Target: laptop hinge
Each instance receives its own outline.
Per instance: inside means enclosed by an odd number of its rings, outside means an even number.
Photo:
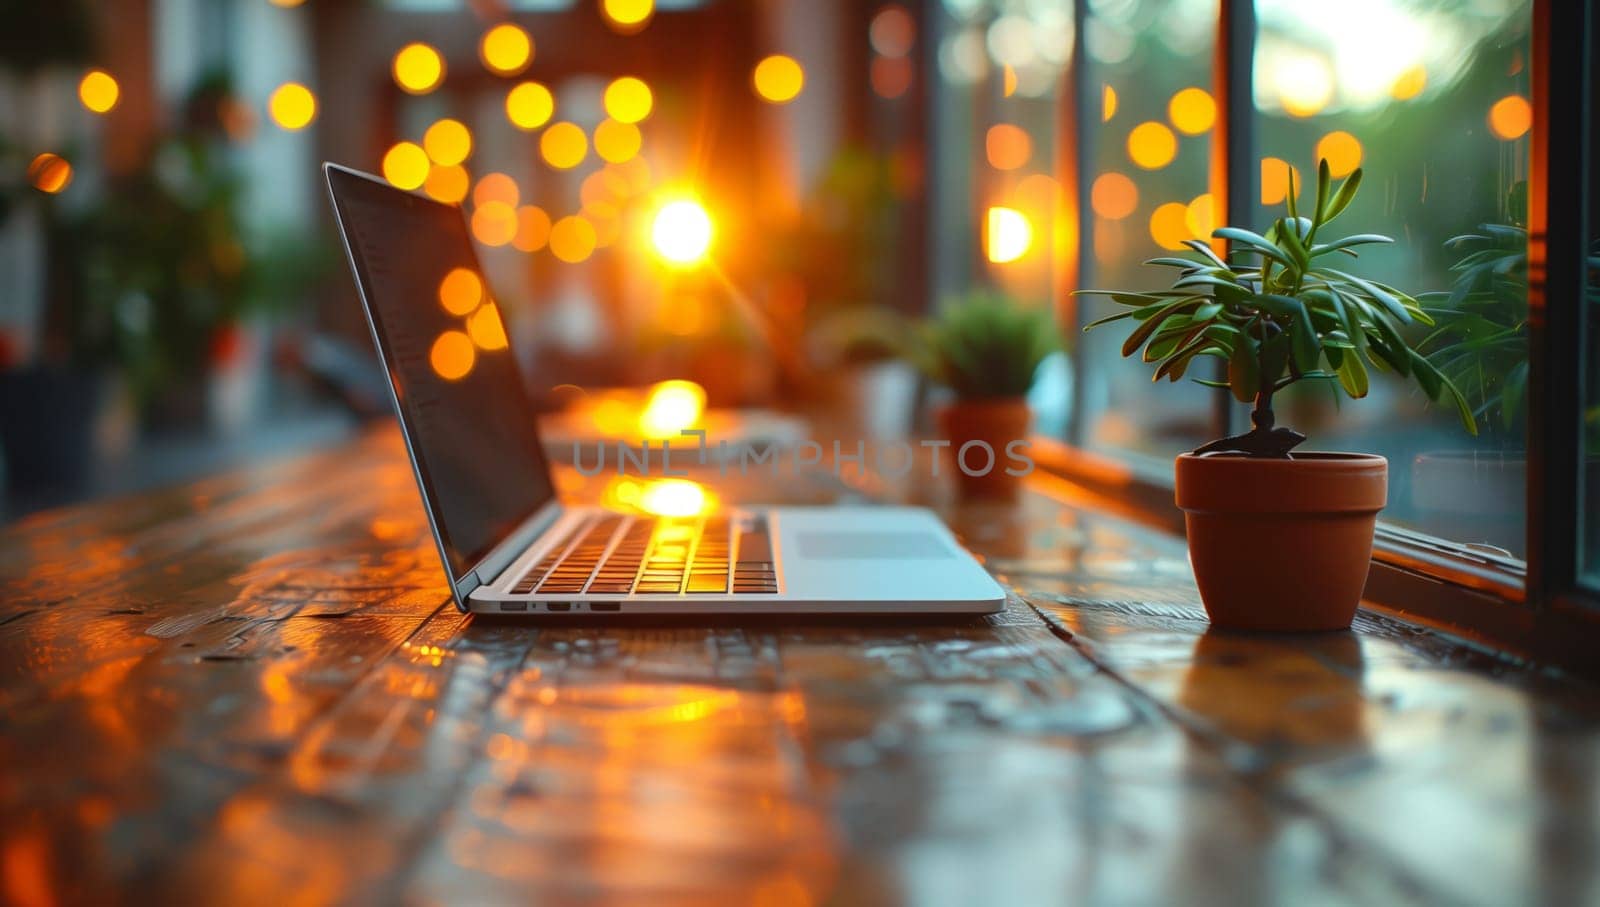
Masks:
[[[558,501],[552,501],[539,509],[486,555],[458,584],[464,584],[475,577],[474,586],[492,584],[505,569],[513,562],[546,530],[558,519],[564,509]]]

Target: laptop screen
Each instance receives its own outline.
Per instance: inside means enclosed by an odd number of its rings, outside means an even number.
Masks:
[[[418,197],[367,178],[329,167],[330,186],[360,288],[366,300],[380,354],[399,403],[399,413],[452,580],[459,580],[503,539],[554,496],[535,425],[535,415],[507,340],[500,312],[486,286],[460,209]]]

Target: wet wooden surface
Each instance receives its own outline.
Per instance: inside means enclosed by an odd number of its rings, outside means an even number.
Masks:
[[[676,619],[649,623],[544,627],[467,618],[452,608],[396,436],[382,431],[348,447],[148,496],[42,515],[0,532],[0,902],[15,903],[306,903],[339,902],[756,904],[1561,903],[1600,902],[1600,727],[1592,688],[1509,666],[1405,625],[1363,615],[1355,632],[1295,639],[1208,634],[1179,541],[1093,510],[1067,484],[1036,475],[1019,507],[945,508],[954,527],[1016,594],[994,618],[915,622]],[[755,502],[855,498],[878,489],[821,478],[719,490]],[[564,491],[581,500],[602,490],[568,474]]]

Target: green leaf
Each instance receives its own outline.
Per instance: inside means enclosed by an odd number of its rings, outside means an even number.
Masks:
[[[1260,387],[1260,377],[1257,344],[1254,339],[1244,334],[1234,347],[1228,363],[1228,385],[1236,400],[1246,403],[1252,402]]]
[[[1353,354],[1344,356],[1337,370],[1341,385],[1350,397],[1359,399],[1367,395],[1369,388],[1369,380],[1368,373],[1359,356]]]
[[[1197,306],[1199,297],[1187,297],[1168,304],[1140,324],[1129,336],[1122,347],[1122,356],[1129,357],[1143,345],[1168,317],[1179,312],[1184,306]]]
[[[1353,200],[1363,179],[1363,170],[1357,167],[1345,180],[1329,201],[1326,210],[1319,216],[1323,223],[1330,222],[1347,208]]]

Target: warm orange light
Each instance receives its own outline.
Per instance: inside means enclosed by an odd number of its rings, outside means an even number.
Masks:
[[[435,341],[430,349],[430,364],[437,375],[446,380],[454,381],[466,376],[473,368],[476,358],[476,352],[472,340],[464,332],[453,330],[443,332]]]
[[[464,200],[469,189],[470,179],[465,169],[459,165],[432,166],[424,183],[424,191],[433,199],[449,204],[457,204]]]
[[[873,17],[869,26],[869,42],[876,53],[887,58],[904,58],[911,49],[915,34],[915,21],[904,5],[892,3],[881,8]]]
[[[479,242],[487,246],[498,247],[509,244],[516,235],[518,227],[518,216],[514,207],[504,202],[491,200],[476,207],[471,218],[471,229],[474,236]]]
[[[527,32],[514,24],[502,23],[487,30],[480,40],[479,51],[480,58],[487,69],[499,75],[507,76],[519,73],[529,65],[534,56],[534,44]]]
[[[1315,155],[1318,160],[1327,159],[1331,176],[1338,178],[1348,175],[1360,165],[1363,155],[1362,145],[1353,135],[1344,131],[1333,131],[1323,136],[1318,142],[1315,149]]]
[[[580,199],[585,207],[601,204],[616,204],[625,198],[629,190],[627,179],[620,173],[621,167],[617,165],[610,165],[589,175],[580,186]]]
[[[1101,217],[1114,220],[1125,218],[1132,214],[1138,205],[1139,195],[1137,187],[1133,180],[1120,172],[1105,172],[1095,179],[1091,189],[1091,206],[1093,211]]]
[[[665,204],[656,214],[652,227],[652,242],[658,254],[670,263],[682,266],[694,264],[704,258],[709,250],[713,231],[711,219],[704,207],[695,200],[683,199]]]
[[[639,128],[632,124],[609,119],[602,122],[595,130],[594,141],[596,153],[607,162],[616,163],[624,162],[632,158],[639,152],[642,142],[642,138]]]
[[[1195,135],[1203,133],[1211,129],[1215,122],[1217,110],[1215,102],[1209,93],[1197,87],[1190,87],[1179,91],[1170,100],[1168,108],[1169,118],[1178,131],[1188,135]]]
[[[1287,199],[1291,174],[1294,182],[1296,198],[1298,199],[1302,183],[1299,171],[1282,159],[1274,157],[1266,157],[1261,160],[1260,183],[1262,204],[1270,206],[1283,203]]]
[[[570,169],[579,165],[587,155],[588,147],[587,137],[581,128],[571,122],[559,122],[550,126],[540,137],[540,146],[541,154],[546,162],[557,169]]]
[[[1171,202],[1159,206],[1152,214],[1150,221],[1150,234],[1159,246],[1171,250],[1181,250],[1185,248],[1183,241],[1194,237],[1188,227],[1188,206],[1179,202]]]
[[[46,152],[34,157],[27,170],[27,176],[31,184],[40,191],[52,194],[58,193],[69,185],[73,176],[73,169],[70,163],[58,155]]]
[[[465,316],[477,309],[484,296],[484,288],[481,278],[469,268],[457,267],[448,272],[441,281],[438,292],[438,298],[443,308],[452,315]]]
[[[794,58],[784,55],[769,55],[758,63],[753,72],[753,84],[758,95],[768,103],[785,104],[796,98],[803,90],[804,70]]]
[[[411,142],[400,142],[389,149],[382,160],[382,173],[393,186],[408,190],[416,189],[424,184],[430,171],[430,163],[426,153],[421,146]]]
[[[985,247],[988,260],[994,263],[1005,263],[1017,260],[1024,256],[1032,245],[1033,237],[1032,225],[1021,211],[1010,207],[994,206],[987,210]]]
[[[600,5],[602,14],[605,20],[614,30],[624,34],[632,34],[645,27],[654,11],[654,0],[601,0]]]
[[[1014,170],[1026,165],[1031,155],[1032,148],[1030,136],[1021,128],[1013,124],[1001,123],[990,127],[986,132],[985,145],[987,159],[991,166],[1001,170]]]
[[[646,438],[677,438],[682,430],[694,428],[700,421],[704,412],[706,397],[704,389],[693,381],[673,379],[658,383],[651,388],[639,418],[639,429]]]
[[[686,479],[659,479],[647,483],[639,493],[638,508],[653,515],[680,517],[693,516],[710,511],[714,506],[714,501],[700,484]]]
[[[78,89],[79,98],[84,107],[95,113],[107,113],[116,106],[120,97],[120,87],[116,79],[106,72],[96,69],[85,74],[80,81]]]
[[[515,180],[506,174],[492,171],[480,178],[473,191],[473,204],[480,206],[492,201],[497,201],[508,206],[516,206],[520,199],[520,192]]]
[[[628,192],[634,194],[642,193],[650,187],[652,180],[652,174],[648,163],[641,155],[619,165],[610,165],[605,169],[612,170],[624,179],[628,187]]]
[[[906,57],[880,57],[873,58],[869,72],[869,79],[873,92],[884,99],[894,99],[903,96],[909,88],[913,77],[913,66]]]
[[[445,66],[443,59],[434,48],[424,43],[417,42],[406,45],[397,52],[392,62],[392,74],[397,85],[407,92],[413,94],[425,94],[435,89],[444,80]]]
[[[492,301],[488,301],[467,319],[467,331],[474,344],[479,348],[486,351],[494,351],[506,349],[509,344],[507,335],[497,305]]]
[[[1177,141],[1172,131],[1160,122],[1148,121],[1137,126],[1130,132],[1127,142],[1127,149],[1130,159],[1141,168],[1149,170],[1159,169],[1171,163],[1177,153]]]
[[[1007,98],[1011,97],[1015,94],[1017,86],[1017,76],[1015,68],[1008,64],[1002,66],[1002,96]]]
[[[515,248],[524,252],[536,252],[548,243],[552,225],[548,214],[539,206],[527,205],[517,209],[518,224],[517,231],[512,243]]]
[[[1497,101],[1491,108],[1488,117],[1488,124],[1491,131],[1497,138],[1507,141],[1518,139],[1529,131],[1532,121],[1531,105],[1527,99],[1518,95],[1509,95]]]
[[[621,123],[638,123],[647,118],[653,109],[653,94],[647,83],[635,77],[626,76],[613,80],[607,87],[603,96],[603,105],[608,116]]]
[[[467,127],[459,121],[452,119],[442,119],[432,124],[425,132],[422,144],[430,159],[437,164],[449,166],[462,163],[470,155],[472,148],[472,136]]]
[[[1400,74],[1391,85],[1390,92],[1391,96],[1397,100],[1408,100],[1420,94],[1426,86],[1427,80],[1427,72],[1423,65],[1419,64],[1409,68]]]
[[[591,256],[596,246],[596,234],[593,226],[581,216],[566,216],[555,222],[550,231],[549,244],[552,254],[561,261],[574,264],[583,262]]]
[[[289,131],[296,131],[305,127],[314,120],[317,110],[316,99],[312,92],[304,85],[292,82],[283,84],[274,90],[269,97],[268,106],[269,114],[277,125]]]
[[[554,113],[555,105],[553,95],[544,85],[533,81],[520,83],[508,92],[505,105],[508,118],[513,125],[525,131],[533,130],[547,123]]]
[[[1118,97],[1114,88],[1108,84],[1104,84],[1102,91],[1102,122],[1107,122],[1114,116],[1118,105]]]
[[[1192,200],[1186,208],[1185,215],[1185,226],[1192,237],[1204,239],[1209,238],[1215,228],[1215,200],[1212,194],[1206,192]]]

